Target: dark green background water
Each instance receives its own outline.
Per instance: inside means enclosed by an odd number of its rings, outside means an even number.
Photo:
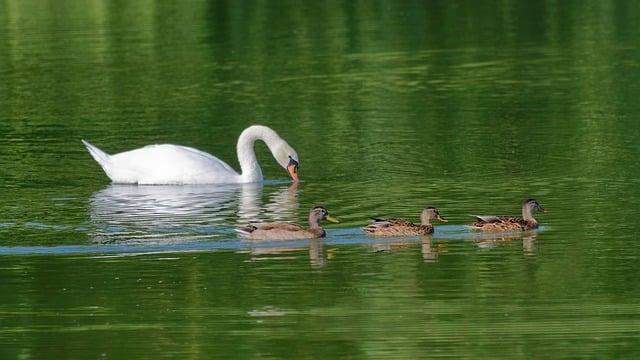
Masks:
[[[640,7],[633,1],[500,1],[218,2],[1,0],[0,13],[0,359],[191,358],[482,358],[636,358],[640,353],[640,248],[638,241],[640,206],[640,125]],[[300,153],[302,184],[296,190],[262,144],[256,147],[267,182],[261,186],[142,187],[112,185],[79,141],[85,138],[112,154],[152,143],[178,143],[213,153],[236,168],[235,143],[240,131],[254,122],[272,126]],[[253,219],[304,221],[310,206],[324,204],[343,222],[328,227],[328,238],[318,241],[251,243],[236,238],[233,229]],[[467,233],[468,213],[518,213],[521,200],[534,195],[549,212],[538,217],[544,226],[537,233],[509,238],[484,238]],[[369,216],[401,216],[417,220],[421,207],[435,204],[451,222],[437,228],[433,238],[370,240],[359,229]]]

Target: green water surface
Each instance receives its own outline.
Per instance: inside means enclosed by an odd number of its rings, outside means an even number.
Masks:
[[[640,354],[640,164],[640,8],[636,2],[610,1],[199,1],[0,0],[0,359],[421,358],[638,358]],[[262,143],[255,146],[266,180],[263,184],[234,186],[113,186],[79,141],[85,138],[111,154],[155,143],[172,143],[195,147],[216,155],[238,170],[234,143],[242,130],[252,124],[270,125],[299,152],[301,184],[295,188]],[[326,240],[251,242],[239,239],[233,230],[250,221],[306,221],[308,209],[323,203],[342,223],[328,225]],[[360,230],[370,216],[395,216],[415,220],[424,206],[437,206],[450,221],[428,238],[369,239]],[[535,196],[548,211],[540,215],[541,229],[524,235],[489,237],[468,233],[469,214],[519,214],[521,200]]]

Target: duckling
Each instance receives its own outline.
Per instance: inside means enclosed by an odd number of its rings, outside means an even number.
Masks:
[[[286,240],[303,239],[320,238],[326,236],[326,232],[320,225],[320,220],[325,220],[336,223],[340,222],[336,218],[329,214],[328,210],[321,206],[315,206],[310,211],[308,220],[309,224],[309,229],[297,224],[285,223],[273,223],[251,224],[236,230],[244,238],[256,240]]]
[[[521,231],[525,231],[535,229],[539,226],[538,221],[532,216],[536,212],[546,212],[535,199],[531,198],[524,201],[522,205],[522,217],[508,216],[483,216],[471,215],[476,218],[476,222],[469,226],[471,229],[486,232],[498,232]]]
[[[373,218],[367,226],[362,229],[369,235],[374,236],[414,236],[427,235],[433,233],[434,229],[433,225],[431,223],[432,220],[436,219],[442,222],[449,222],[440,215],[438,210],[434,207],[428,207],[423,209],[420,217],[421,223],[419,224],[415,224],[409,221],[401,219],[379,219]]]

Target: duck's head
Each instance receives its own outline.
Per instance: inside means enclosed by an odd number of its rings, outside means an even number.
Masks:
[[[433,219],[438,220],[442,222],[448,222],[448,220],[447,220],[441,216],[437,208],[433,207],[426,207],[428,208],[424,208],[421,214],[421,222],[423,225],[430,224]]]
[[[329,214],[328,210],[322,206],[315,206],[310,210],[309,219],[309,223],[312,224],[318,224],[322,220],[326,220],[335,223],[339,223],[338,219]]]
[[[298,174],[299,164],[299,158],[297,153],[289,144],[284,141],[277,147],[274,152],[274,156],[277,161],[282,167],[286,169],[294,182],[298,182],[299,180]]]
[[[530,214],[536,213],[534,212],[545,212],[547,211],[543,208],[542,208],[538,201],[535,199],[531,198],[526,200],[523,203],[523,211],[527,209]]]
[[[523,219],[532,222],[537,223],[533,216],[534,213],[539,212],[546,212],[546,210],[540,206],[537,200],[531,198],[524,201],[522,207],[522,213]]]

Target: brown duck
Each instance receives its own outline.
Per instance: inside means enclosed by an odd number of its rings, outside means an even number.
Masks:
[[[336,223],[339,221],[329,213],[327,209],[321,206],[316,206],[310,210],[308,222],[309,222],[309,229],[297,224],[285,223],[261,223],[251,224],[236,230],[242,237],[255,240],[288,240],[318,238],[326,236],[325,230],[320,226],[320,221],[325,220]]]
[[[431,223],[432,220],[436,219],[442,222],[447,222],[447,220],[440,215],[438,210],[434,207],[428,207],[423,209],[420,218],[422,223],[418,224],[415,224],[409,221],[401,219],[372,219],[369,224],[363,228],[370,236],[414,236],[427,235],[433,233],[434,229],[433,225]]]
[[[536,212],[545,212],[536,199],[526,199],[522,205],[522,217],[508,216],[485,216],[471,215],[476,218],[476,222],[469,226],[471,229],[485,232],[501,232],[524,231],[535,229],[539,226],[538,221],[532,216]]]

